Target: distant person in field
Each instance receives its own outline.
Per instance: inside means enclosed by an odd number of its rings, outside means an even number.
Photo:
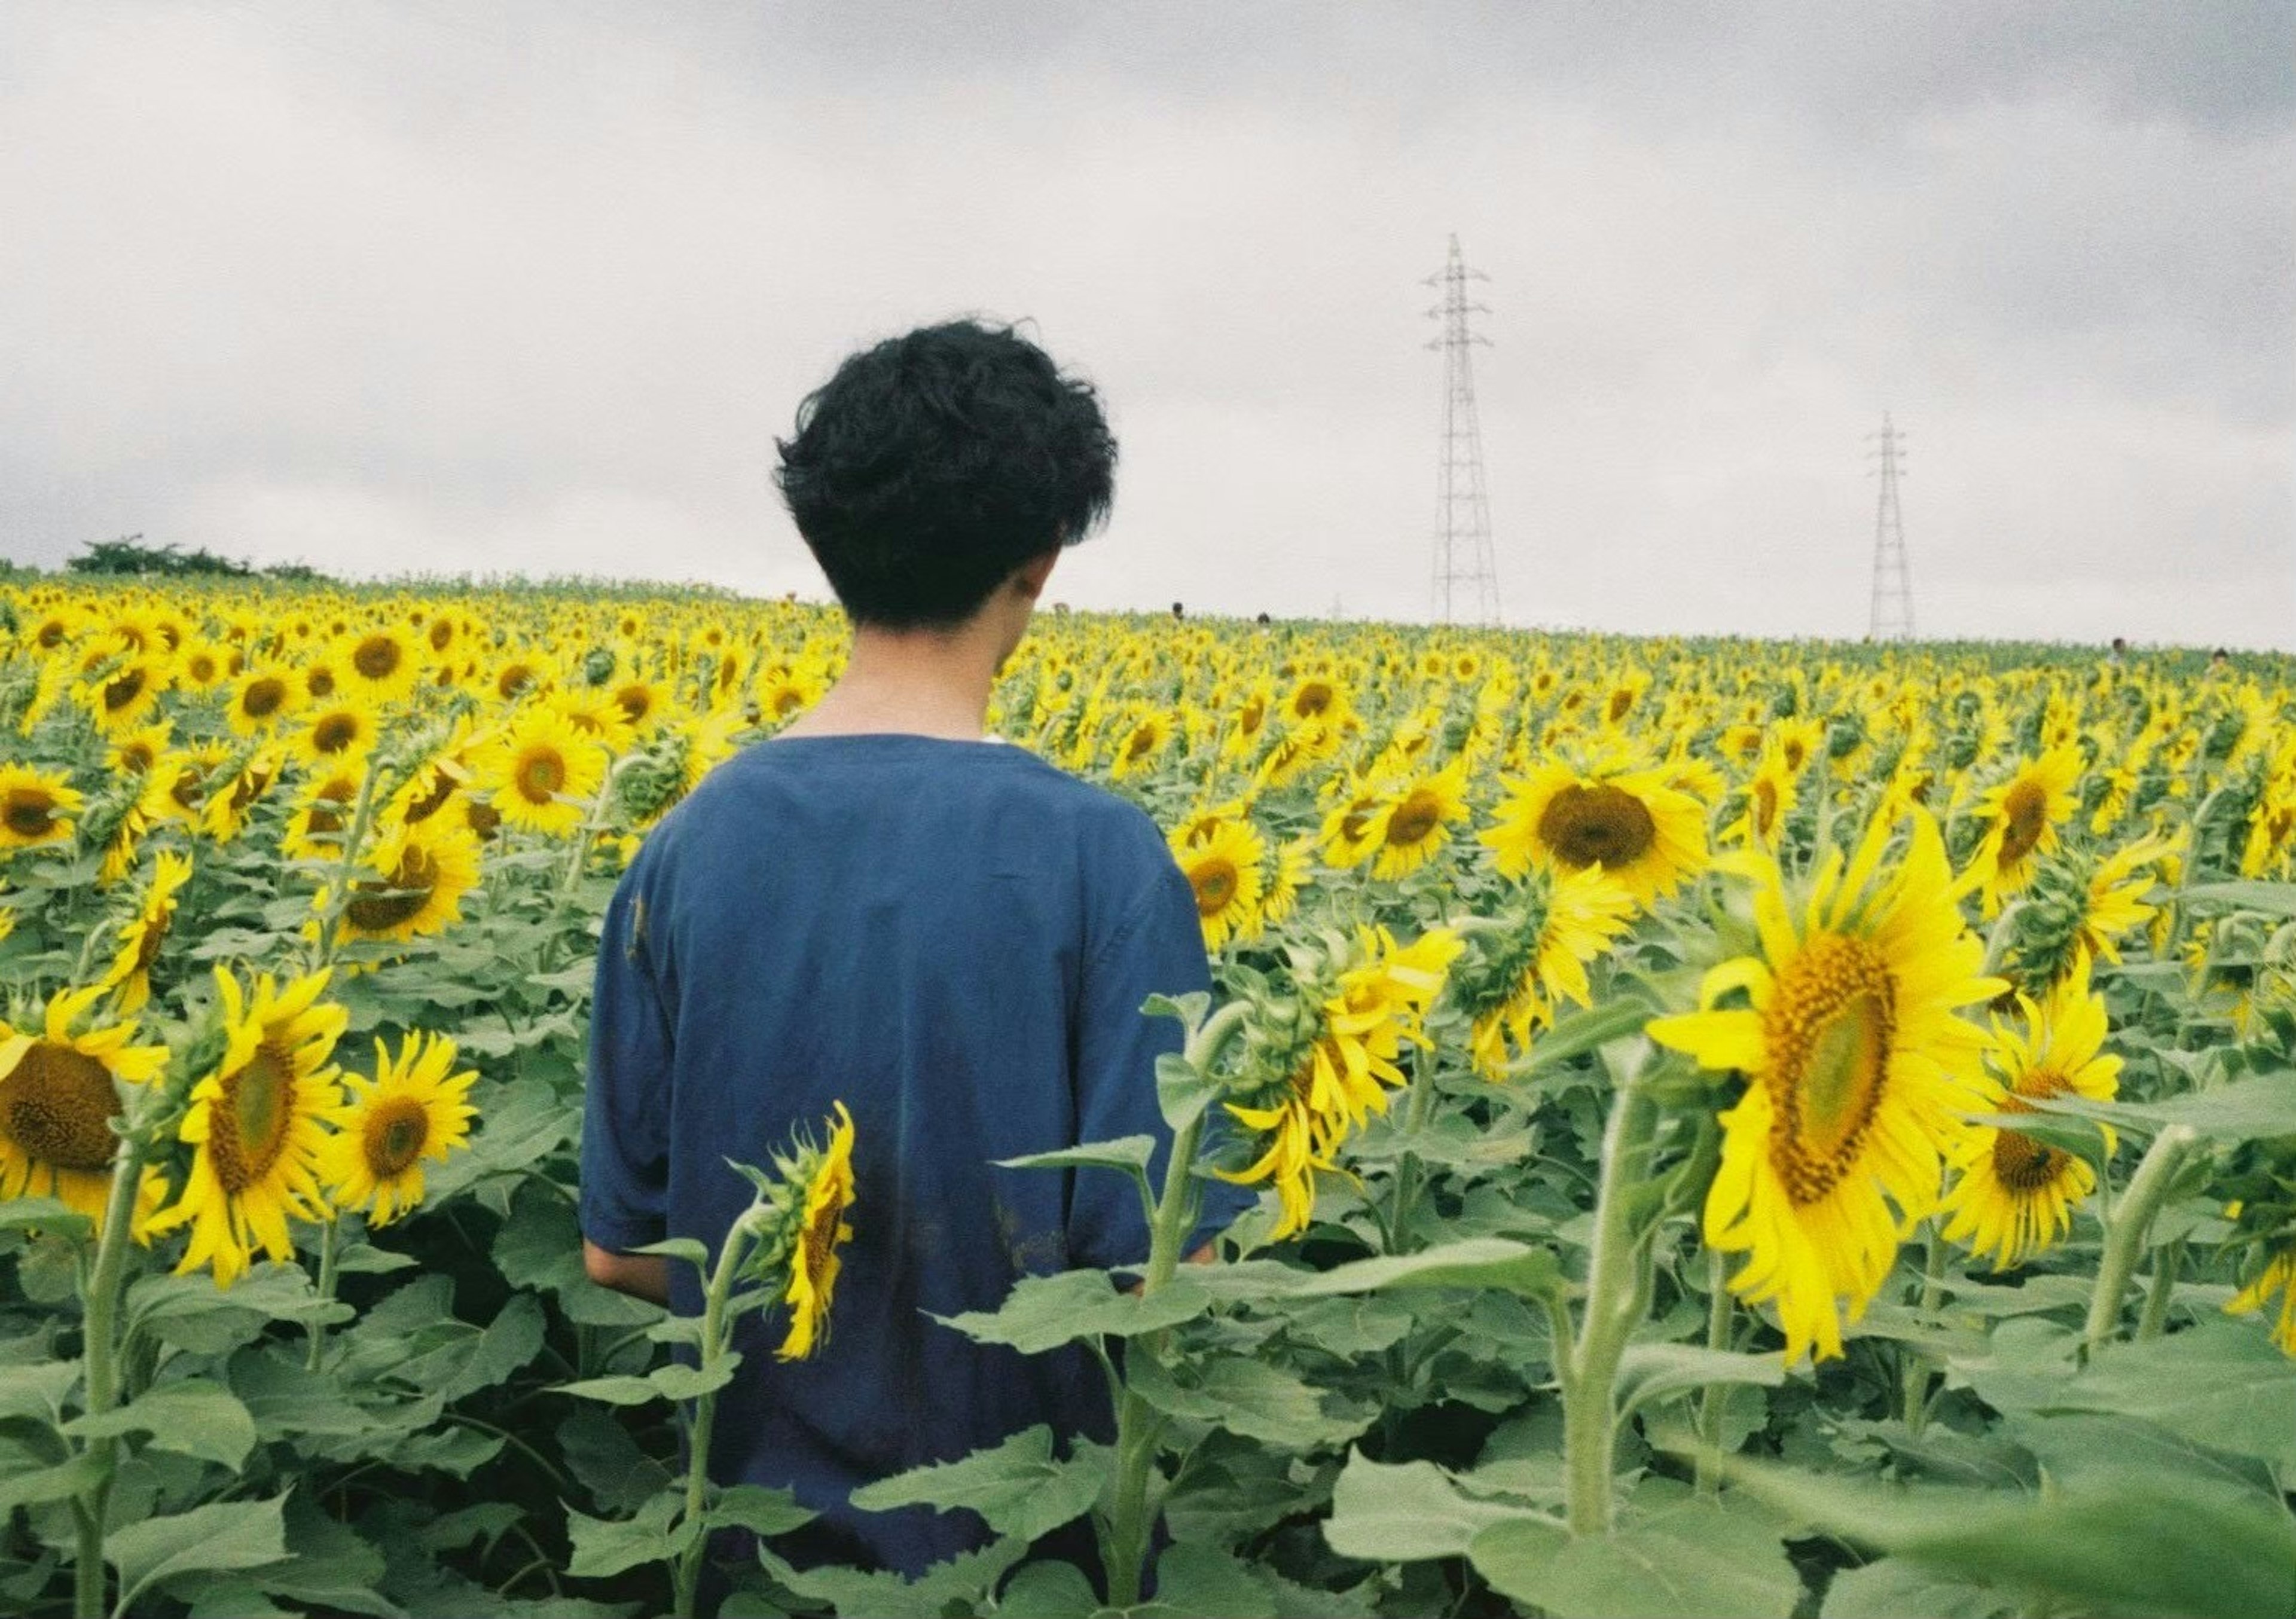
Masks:
[[[579,1213],[588,1272],[601,1283],[696,1314],[701,1288],[692,1268],[630,1251],[668,1237],[697,1239],[715,1252],[751,1192],[727,1158],[762,1163],[793,1127],[850,1108],[856,1190],[824,1346],[809,1360],[777,1361],[774,1318],[745,1321],[738,1379],[721,1396],[709,1466],[715,1479],[787,1487],[824,1518],[781,1545],[793,1561],[852,1561],[912,1574],[986,1541],[973,1514],[859,1512],[847,1500],[858,1484],[994,1443],[1033,1425],[1107,1438],[1112,1423],[1103,1372],[1082,1348],[1034,1357],[976,1344],[930,1318],[996,1308],[1025,1274],[1143,1263],[1150,1239],[1134,1184],[1114,1172],[1000,1170],[991,1161],[1135,1134],[1170,1144],[1156,1103],[1155,1062],[1181,1043],[1177,1024],[1141,1015],[1145,998],[1210,988],[1194,895],[1147,814],[983,732],[993,681],[1019,644],[1062,549],[1083,539],[1110,508],[1116,447],[1094,390],[1014,331],[964,322],[919,329],[854,355],[800,409],[776,475],[790,511],[853,626],[846,673],[811,712],[718,767],[646,839],[606,912],[596,965]],[[1236,1188],[1211,1187],[1194,1249],[1250,1200]],[[1075,1525],[1062,1553],[1090,1565],[1089,1535]]]

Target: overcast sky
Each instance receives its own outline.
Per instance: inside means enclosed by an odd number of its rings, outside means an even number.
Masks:
[[[5,0],[0,6],[0,553],[47,564],[119,533],[359,575],[413,568],[697,578],[762,592],[823,589],[770,485],[771,438],[849,348],[959,311],[1015,318],[1103,389],[1122,448],[1113,523],[1062,561],[1051,593],[1079,605],[1426,617],[1442,373],[1424,285],[1456,232],[1491,309],[1475,359],[1501,591],[1510,623],[1617,630],[1857,635],[1866,628],[1876,495],[1865,456],[1885,409],[1909,436],[1903,513],[1923,634],[2296,647],[2296,8],[2284,1],[1779,4],[715,4]]]

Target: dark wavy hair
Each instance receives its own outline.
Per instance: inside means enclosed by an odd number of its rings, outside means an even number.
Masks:
[[[1062,373],[1044,351],[1010,329],[963,320],[918,329],[850,356],[799,408],[793,437],[775,441],[780,461],[774,478],[801,534],[852,621],[890,628],[948,627],[970,618],[1020,564],[1080,539],[1105,517],[1112,497],[1116,445],[1090,383]]]

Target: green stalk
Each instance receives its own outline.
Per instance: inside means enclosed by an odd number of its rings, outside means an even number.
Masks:
[[[2181,1269],[2185,1246],[2185,1239],[2177,1239],[2163,1245],[2156,1253],[2153,1269],[2137,1331],[2138,1340],[2157,1339],[2164,1331],[2176,1286]]]
[[[1386,1224],[1388,1253],[1398,1254],[1407,1250],[1406,1233],[1413,1205],[1420,1190],[1421,1163],[1416,1151],[1407,1147],[1398,1163]],[[1406,1142],[1415,1142],[1430,1114],[1435,1088],[1431,1075],[1415,1070],[1405,1111],[1403,1132]]]
[[[1150,1499],[1162,1423],[1155,1410],[1128,1387],[1117,1402],[1115,1450],[1108,1509],[1102,1535],[1111,1606],[1122,1609],[1140,1600],[1149,1541],[1156,1515]],[[1175,1275],[1196,1201],[1192,1173],[1201,1132],[1201,1111],[1176,1132],[1151,1230],[1151,1250],[1140,1292],[1144,1298],[1161,1289]],[[1249,1009],[1243,1002],[1231,1002],[1207,1018],[1189,1041],[1183,1059],[1200,1075],[1208,1074],[1230,1039],[1241,1031]],[[1128,1353],[1161,1357],[1168,1335],[1159,1331],[1136,1337]]]
[[[1632,1218],[1634,1194],[1640,1190],[1658,1116],[1657,1107],[1640,1086],[1629,1080],[1618,1092],[1606,1126],[1587,1296],[1564,1394],[1564,1446],[1567,1520],[1573,1536],[1605,1535],[1611,1529],[1617,1415],[1615,1385],[1619,1364],[1632,1332],[1644,1313],[1640,1246]]]
[[[319,1271],[316,1285],[322,1303],[332,1303],[337,1283],[339,1218],[331,1207],[322,1227]],[[327,1329],[324,1319],[316,1314],[309,1324],[307,1370],[315,1372],[320,1369]]]
[[[370,827],[380,768],[375,755],[369,755],[351,824],[346,833],[344,844],[331,890],[331,904],[322,923],[316,965],[323,966],[331,961],[341,916],[348,900],[350,873],[356,868],[359,849]]]
[[[1925,1426],[1931,1368],[1929,1358],[1909,1344],[1901,1345],[1901,1419],[1911,1435],[1918,1438]],[[1934,1219],[1924,1222],[1925,1247],[1923,1276],[1918,1302],[1924,1316],[1935,1312],[1941,1301],[1945,1247]]]
[[[2104,1222],[2105,1235],[2100,1265],[2087,1318],[2084,1340],[2092,1353],[2110,1337],[2119,1323],[2122,1301],[2151,1225],[2165,1202],[2177,1173],[2198,1141],[2197,1134],[2187,1125],[2169,1124],[2156,1136]]]
[[[674,1565],[674,1614],[680,1619],[691,1619],[708,1538],[704,1523],[717,1391],[711,1389],[696,1396],[689,1435],[689,1458],[682,1524],[692,1526],[694,1534]],[[734,1281],[752,1239],[751,1215],[736,1222],[728,1233],[707,1286],[700,1347],[700,1370],[712,1370],[727,1351],[730,1330],[726,1316]]]
[[[86,1293],[83,1337],[86,1414],[97,1417],[115,1408],[119,1394],[117,1321],[136,1199],[146,1149],[138,1137],[125,1136],[115,1161],[94,1270]],[[106,1611],[105,1528],[117,1439],[101,1436],[88,1442],[87,1451],[101,1462],[98,1482],[74,1502],[78,1533],[74,1612],[77,1619],[102,1619]]]
[[[556,895],[562,905],[571,896],[584,871],[591,845],[605,823],[606,813],[620,767],[629,755],[621,759],[611,756],[581,826],[575,836],[573,851],[562,874]]]
[[[1700,1447],[1695,1464],[1695,1487],[1700,1494],[1711,1496],[1718,1492],[1722,1435],[1730,1385],[1715,1382],[1702,1389],[1697,1422]],[[1710,1248],[1706,1253],[1710,1304],[1706,1345],[1711,1351],[1726,1352],[1730,1346],[1734,1301],[1726,1285],[1726,1260],[1720,1251]]]

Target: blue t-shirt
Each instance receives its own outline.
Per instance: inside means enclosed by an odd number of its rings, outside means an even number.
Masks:
[[[1155,1102],[1154,1064],[1181,1043],[1178,1024],[1139,1012],[1147,996],[1205,990],[1210,983],[1193,892],[1145,813],[1010,744],[880,734],[771,740],[724,763],[652,832],[623,877],[605,916],[597,963],[582,1150],[581,1226],[590,1241],[619,1253],[674,1235],[717,1247],[751,1194],[728,1157],[763,1165],[800,1123],[816,1133],[840,1100],[854,1117],[856,1197],[824,1345],[809,1361],[776,1362],[783,1314],[744,1321],[737,1380],[720,1394],[709,1470],[717,1480],[785,1486],[831,1522],[828,1548],[913,1574],[985,1540],[972,1514],[857,1512],[845,1499],[860,1484],[991,1444],[1032,1424],[1105,1437],[1111,1419],[1104,1378],[1081,1348],[1032,1357],[974,1342],[929,1317],[996,1309],[1021,1275],[1144,1262],[1147,1228],[1132,1181],[1115,1171],[1001,1170],[991,1161],[1135,1133],[1170,1140]],[[672,1262],[671,1308],[698,1314],[701,1284],[691,1266]],[[1212,1182],[1199,1240],[1250,1200]]]

